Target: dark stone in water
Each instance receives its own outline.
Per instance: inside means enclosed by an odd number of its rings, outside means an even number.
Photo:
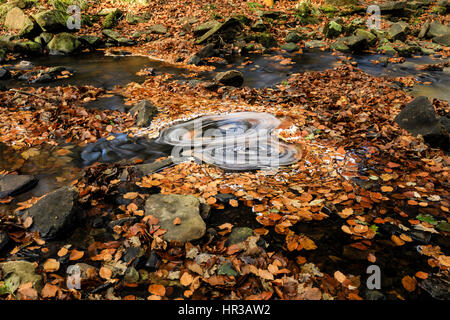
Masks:
[[[244,78],[242,73],[236,70],[229,70],[231,71],[222,72],[217,74],[216,76],[216,80],[222,84],[225,85],[238,87],[242,85],[244,81]]]
[[[422,135],[425,141],[433,147],[438,147],[447,150],[450,148],[450,137],[448,132],[436,114],[433,104],[431,104],[427,97],[421,96],[411,102],[398,114],[394,120],[400,127],[406,130],[415,136]]]
[[[0,198],[8,196],[14,196],[22,193],[32,188],[36,185],[38,181],[35,177],[28,175],[0,175]]]
[[[43,239],[53,239],[70,229],[74,222],[76,209],[76,204],[78,197],[78,192],[74,187],[68,186],[56,190],[48,194],[36,203],[25,213],[24,217],[31,216],[33,219],[32,231],[38,230]]]
[[[130,109],[130,113],[134,115],[135,113],[136,115],[136,125],[139,127],[145,127],[149,126],[154,116],[158,115],[158,108],[150,102],[147,100],[143,100],[138,103],[132,108]]]
[[[135,167],[138,171],[140,173],[144,176],[146,176],[161,170],[162,169],[169,166],[173,164],[172,159],[170,158],[166,158],[168,159],[165,159],[146,164],[144,164],[136,165]]]

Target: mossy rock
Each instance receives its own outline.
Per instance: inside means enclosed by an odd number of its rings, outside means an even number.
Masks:
[[[299,47],[294,43],[291,42],[287,43],[281,46],[281,49],[286,51],[289,52],[293,52],[298,51]]]
[[[66,23],[67,19],[67,15],[62,13],[57,10],[48,10],[36,14],[32,16],[36,22],[41,28],[45,32],[52,32],[61,31],[67,29],[67,25]]]
[[[325,25],[324,30],[324,35],[328,38],[333,38],[337,37],[343,33],[343,26],[335,21],[331,21]]]
[[[41,44],[38,43],[33,41],[20,41],[15,43],[14,47],[14,51],[22,54],[29,55],[37,55],[42,54],[42,48]]]
[[[18,32],[19,35],[25,37],[31,35],[35,29],[35,24],[20,8],[16,7],[8,11],[7,15],[6,13],[4,24],[7,29]]]
[[[55,35],[48,45],[51,54],[68,54],[75,53],[79,48],[81,44],[77,37],[69,33],[60,33]]]
[[[104,19],[102,24],[102,28],[105,29],[111,29],[115,27],[122,16],[122,11],[118,9],[115,9],[115,10],[107,14]]]
[[[289,43],[297,43],[299,42],[304,38],[301,36],[296,32],[292,32],[294,31],[290,32],[289,32],[285,39],[286,42]]]
[[[382,52],[383,52],[388,55],[393,55],[397,54],[397,51],[396,51],[391,43],[387,43],[383,45],[382,45],[377,48],[377,51]]]

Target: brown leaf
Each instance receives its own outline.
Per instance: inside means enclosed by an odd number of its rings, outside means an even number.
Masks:
[[[45,272],[54,272],[58,270],[59,270],[60,264],[56,259],[49,259],[44,263],[43,268]]]
[[[42,288],[41,294],[43,298],[50,298],[55,297],[59,289],[59,287],[55,285],[49,284],[51,283],[46,283],[46,284],[43,289]]]
[[[70,255],[69,260],[73,261],[81,259],[84,255],[84,252],[83,251],[79,251],[75,249],[73,250],[72,251]]]
[[[402,284],[405,289],[409,292],[411,292],[415,291],[416,287],[416,283],[417,283],[415,279],[409,276],[406,276],[402,278]]]
[[[184,286],[188,286],[193,282],[193,278],[188,272],[184,272],[180,279],[180,284]]]

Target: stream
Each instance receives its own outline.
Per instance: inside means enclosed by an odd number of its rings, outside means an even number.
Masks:
[[[143,136],[131,137],[124,133],[113,134],[113,139],[102,138],[83,147],[62,142],[57,147],[44,144],[19,154],[12,148],[0,143],[0,170],[14,171],[35,176],[39,181],[35,187],[15,197],[14,201],[7,205],[0,205],[0,215],[8,212],[19,203],[34,197],[39,197],[69,183],[81,176],[82,168],[97,162],[110,163],[128,163],[138,160],[149,163],[172,154],[174,146],[182,147],[179,153],[181,161],[193,158],[233,171],[260,169],[271,165],[274,158],[279,165],[288,165],[297,161],[301,154],[294,144],[274,144],[270,137],[274,129],[280,124],[280,120],[270,114],[247,112],[243,112],[222,116],[208,116],[176,124],[162,130],[158,138],[150,140]],[[109,90],[134,82],[143,82],[146,78],[135,73],[145,68],[148,75],[169,74],[173,76],[169,81],[192,81],[189,70],[139,56],[106,56],[101,53],[93,53],[80,56],[61,56],[32,58],[27,64],[16,62],[5,67],[11,70],[23,70],[37,66],[53,67],[62,66],[71,72],[71,76],[44,83],[31,83],[16,78],[0,82],[7,88],[72,85],[91,85]],[[306,51],[300,55],[293,54],[249,56],[229,59],[228,64],[216,63],[214,72],[200,72],[195,81],[211,80],[217,72],[236,69],[242,72],[245,80],[243,85],[252,88],[273,87],[287,80],[292,74],[310,71],[320,71],[338,66],[343,58],[325,51]],[[325,222],[315,221],[296,224],[296,232],[307,234],[323,249],[306,253],[306,258],[315,263],[323,272],[332,272],[338,269],[355,274],[364,274],[368,263],[366,257],[352,247],[349,238],[340,231],[339,217],[332,214]],[[420,66],[448,62],[438,57],[425,56],[408,58],[401,64],[387,63],[386,58],[380,55],[352,56],[359,69],[376,76],[400,77],[413,76],[422,83],[406,89],[414,96],[422,95],[449,101],[450,97],[450,67],[440,71],[420,70]],[[384,255],[378,263],[386,270],[383,287],[392,287],[398,280],[397,270],[392,266],[392,261],[403,266],[407,274],[426,264],[426,257],[418,253],[414,245],[405,246],[401,254],[390,246],[384,247],[383,242],[394,232],[387,227],[379,231],[377,246],[383,246]],[[219,213],[215,209],[207,221],[209,227],[215,227],[229,221],[235,226],[258,228],[258,224],[249,208],[240,206],[239,208],[227,208]],[[87,103],[84,107],[125,111],[124,98],[117,94]],[[274,235],[264,240],[276,251],[284,244],[284,238]],[[431,237],[425,237],[425,233],[416,232],[412,236],[424,245],[430,243]],[[449,244],[445,237],[433,235],[433,241],[439,243],[444,250]],[[258,155],[263,150],[269,161],[248,161]],[[430,299],[429,295],[423,292],[417,298]],[[247,141],[257,141],[253,146]]]

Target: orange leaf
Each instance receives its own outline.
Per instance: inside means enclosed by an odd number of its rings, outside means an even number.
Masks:
[[[157,284],[153,284],[149,286],[148,291],[154,295],[160,296],[164,296],[166,291],[164,286],[162,285]]]
[[[193,281],[193,277],[187,272],[186,272],[181,276],[180,280],[180,284],[184,286],[189,286]]]
[[[75,249],[71,252],[69,259],[70,260],[72,261],[81,259],[84,255],[84,252],[83,251],[79,251]]]
[[[403,286],[408,292],[412,292],[415,291],[416,287],[416,280],[413,278],[409,276],[405,276],[401,281]]]

